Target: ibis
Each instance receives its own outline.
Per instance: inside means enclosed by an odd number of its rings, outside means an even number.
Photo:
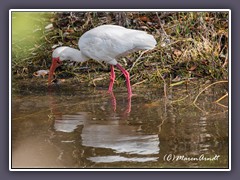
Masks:
[[[125,76],[128,93],[128,97],[132,97],[132,91],[130,81],[130,76],[128,71],[122,67],[118,61],[120,58],[125,56],[131,53],[141,50],[151,50],[156,46],[157,42],[153,36],[144,31],[131,29],[116,25],[101,25],[90,30],[84,33],[79,39],[78,46],[80,50],[65,46],[59,47],[54,50],[52,54],[52,62],[49,73],[48,82],[49,86],[51,83],[53,78],[53,74],[56,68],[61,65],[64,60],[68,60],[78,62],[83,62],[92,59],[99,61],[103,61],[111,66],[110,78],[110,82],[108,90],[111,93],[113,90],[113,86],[115,78],[114,66],[116,66],[122,73]]]

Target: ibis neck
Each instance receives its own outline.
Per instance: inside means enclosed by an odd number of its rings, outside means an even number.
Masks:
[[[70,48],[71,54],[70,52],[71,56],[70,54],[71,58],[71,60],[78,62],[83,62],[88,60],[89,58],[82,53],[81,51],[76,49]]]

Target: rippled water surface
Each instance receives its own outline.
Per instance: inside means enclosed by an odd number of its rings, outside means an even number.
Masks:
[[[221,88],[210,89],[200,96],[197,102],[198,107],[194,106],[192,103],[197,94],[191,98],[191,90],[186,90],[176,97],[173,92],[179,92],[186,87],[175,88],[168,95],[168,100],[164,97],[162,89],[134,90],[135,95],[130,99],[127,98],[126,89],[116,88],[113,95],[105,94],[105,90],[93,90],[91,87],[79,90],[70,89],[68,90],[55,89],[51,91],[31,91],[31,89],[12,93],[12,119],[11,123],[12,137],[12,167],[15,168],[210,168],[228,168],[228,113],[227,108],[213,102],[225,94]],[[194,158],[189,161],[185,158]],[[200,160],[195,159],[200,157],[203,158]],[[227,100],[224,101],[225,105],[227,105]],[[194,92],[199,91],[195,89]]]

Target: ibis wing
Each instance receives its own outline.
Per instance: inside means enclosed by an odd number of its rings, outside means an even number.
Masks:
[[[82,53],[87,56],[93,59],[97,60],[106,61],[107,63],[115,65],[117,63],[115,59],[119,57],[135,51],[141,49],[151,49],[155,46],[156,42],[152,35],[150,35],[143,31],[127,29],[123,27],[119,26],[109,25],[104,25],[106,26],[101,26],[93,29],[87,32],[80,38],[79,43],[79,47]]]

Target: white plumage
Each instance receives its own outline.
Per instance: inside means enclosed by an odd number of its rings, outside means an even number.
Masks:
[[[104,61],[111,65],[111,75],[110,79],[109,92],[112,92],[113,85],[115,77],[113,65],[116,65],[122,72],[125,76],[127,83],[129,97],[132,95],[129,77],[128,72],[116,61],[121,57],[125,56],[130,53],[140,50],[145,50],[152,49],[156,46],[156,41],[152,35],[150,35],[143,31],[130,29],[115,25],[103,25],[92,29],[83,34],[80,38],[78,44],[80,51],[69,47],[60,47],[54,50],[52,56],[52,65],[50,69],[49,80],[49,84],[52,79],[53,73],[56,67],[60,65],[63,60],[70,60],[79,62],[83,62],[89,59],[93,59],[99,61]]]

